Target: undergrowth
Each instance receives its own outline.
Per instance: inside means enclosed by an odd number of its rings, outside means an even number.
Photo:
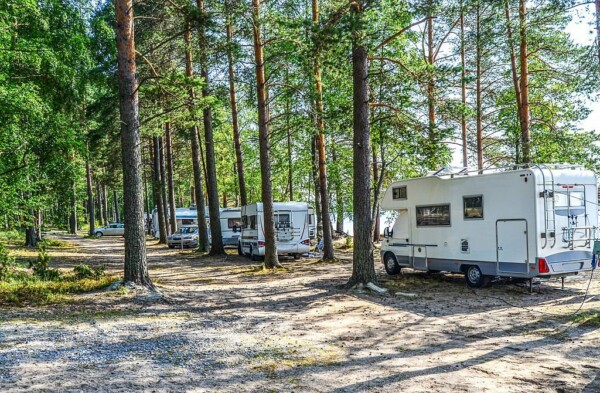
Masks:
[[[0,304],[21,306],[26,305],[44,305],[70,302],[74,299],[70,295],[98,290],[107,287],[114,282],[115,278],[106,276],[103,267],[92,267],[82,264],[76,266],[72,272],[64,273],[57,269],[50,268],[51,258],[46,250],[46,244],[40,243],[37,259],[30,262],[29,269],[25,269],[15,264],[15,259],[0,242]]]
[[[586,312],[575,316],[571,318],[575,323],[586,326],[600,327],[600,311],[593,312]]]

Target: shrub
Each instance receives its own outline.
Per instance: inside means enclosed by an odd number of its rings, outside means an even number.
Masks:
[[[39,251],[37,259],[32,263],[32,266],[34,275],[44,280],[53,281],[57,281],[60,277],[60,273],[58,270],[49,268],[51,258],[46,250],[46,247],[42,242],[39,246]]]
[[[0,243],[0,280],[6,280],[13,273],[15,266],[15,258],[10,255],[8,251],[2,243]]]
[[[91,278],[98,279],[105,276],[104,267],[93,267],[93,268],[88,265],[84,264],[80,264],[75,266],[73,270],[77,279],[82,279]]]

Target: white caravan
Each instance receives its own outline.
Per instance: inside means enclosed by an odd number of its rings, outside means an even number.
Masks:
[[[241,222],[241,208],[220,208],[221,231],[223,239],[224,245],[230,245],[237,246],[240,234]],[[186,208],[176,208],[175,211],[178,229],[184,226],[196,225],[198,224],[197,215],[197,209],[194,207],[190,207]],[[158,216],[157,209],[155,209],[153,215],[153,226],[155,238],[158,238],[160,233],[159,231]],[[208,212],[206,208],[205,217],[209,233],[209,241],[210,239],[210,224]]]
[[[238,244],[242,226],[241,215],[241,208],[238,207],[234,208],[228,208],[220,209],[221,233],[222,233],[223,243],[226,246],[237,246]]]
[[[392,228],[385,228],[385,238],[381,248],[382,261],[388,274],[398,274],[403,267],[409,267],[417,270],[463,272],[470,287],[484,287],[496,276],[530,280],[534,277],[563,277],[591,269],[593,240],[597,238],[598,222],[597,205],[598,197],[597,180],[594,173],[579,166],[565,165],[535,165],[528,168],[480,174],[469,174],[464,171],[452,174],[437,173],[427,177],[397,181],[391,184],[382,197],[381,209],[395,212],[396,218]]]
[[[304,202],[274,202],[274,208],[275,230],[278,255],[291,255],[297,258],[302,254],[309,252],[311,235],[315,233],[315,219],[312,207]],[[248,255],[254,260],[265,255],[264,215],[263,202],[242,206],[242,230],[238,248],[239,255]]]

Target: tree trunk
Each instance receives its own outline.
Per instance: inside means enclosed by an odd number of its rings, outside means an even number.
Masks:
[[[120,211],[119,203],[118,194],[117,190],[113,190],[113,194],[114,212],[115,212],[114,216],[115,222],[119,223],[121,222]]]
[[[87,210],[89,222],[89,236],[93,236],[95,233],[95,214],[93,194],[92,179],[92,175],[89,160],[89,158],[86,162],[86,174],[87,196]]]
[[[514,44],[512,30],[512,23],[510,13],[510,9],[508,0],[505,0],[504,4],[505,10],[506,23],[508,42],[510,56],[511,68],[511,73],[513,82],[513,86],[515,91],[515,98],[517,106],[517,112],[519,123],[522,115],[522,101],[521,92],[517,67],[516,57],[514,49]],[[518,155],[518,146],[516,146],[517,152],[516,162],[519,162]]]
[[[226,12],[227,16],[227,24],[226,28],[227,32],[227,53],[229,77],[229,89],[231,106],[233,135],[236,159],[239,192],[241,205],[244,206],[248,204],[244,172],[243,159],[240,140],[240,135],[238,122],[237,103],[235,83],[235,77],[233,61],[233,50],[232,46],[233,36],[233,30],[230,13]],[[229,3],[226,0],[226,5]]]
[[[210,255],[224,255],[225,253],[222,236],[219,206],[219,197],[214,147],[214,139],[212,121],[212,112],[210,106],[205,106],[203,110],[203,119],[206,153],[207,191],[208,195],[211,237]],[[202,97],[206,98],[210,97],[208,71],[208,53],[209,47],[205,31],[205,25],[208,21],[208,15],[204,8],[203,0],[197,0],[197,6],[203,17],[198,29],[201,58],[200,64],[201,76],[204,80],[202,91]]]
[[[71,209],[70,207],[71,213],[69,219],[69,233],[73,234],[77,234],[78,227],[77,218],[77,211],[76,184],[73,180],[72,184],[71,207]]]
[[[519,56],[520,62],[520,78],[521,108],[520,123],[521,131],[522,157],[522,163],[531,163],[531,158],[530,148],[531,140],[530,134],[529,105],[528,70],[528,51],[527,28],[527,9],[526,0],[519,0],[520,41],[520,52]]]
[[[203,186],[203,173],[200,161],[200,146],[198,129],[194,113],[195,92],[192,86],[188,90],[189,99],[190,99],[189,111],[194,123],[191,130],[192,148],[192,158],[194,178],[193,197],[195,198],[198,221],[199,246],[198,251],[203,252],[208,251],[209,240],[205,216],[205,208]],[[184,34],[186,65],[186,77],[193,78],[193,73],[191,47],[191,26],[186,22],[186,30]]]
[[[375,193],[374,193],[372,210],[373,225],[372,242],[380,242],[380,212],[378,200],[379,181],[378,176],[379,176],[378,172],[377,157],[375,146],[372,147],[373,171],[373,180]]]
[[[339,178],[339,173],[337,178],[334,183],[336,199],[336,230],[339,234],[344,232],[343,222],[344,218],[344,212],[343,197],[341,187],[341,182]],[[335,147],[335,143],[332,143],[332,158],[333,162],[337,162],[337,153]]]
[[[430,0],[429,3],[429,18],[427,22],[427,41],[428,51],[427,60],[429,67],[427,82],[427,96],[428,118],[428,161],[429,159],[428,166],[430,170],[437,169],[438,164],[436,151],[438,147],[436,141],[436,122],[435,99],[435,76],[433,68],[435,63],[434,32],[433,28],[432,1]]]
[[[320,190],[321,211],[323,230],[323,238],[324,242],[323,257],[324,260],[334,260],[334,253],[332,233],[331,219],[329,211],[329,198],[327,180],[327,174],[325,144],[324,126],[323,113],[324,109],[323,102],[323,89],[321,76],[319,44],[315,42],[316,44],[313,62],[313,67],[315,83],[316,115],[317,134],[316,138],[318,157],[318,174]],[[318,0],[312,0],[312,6],[313,26],[318,29],[319,23],[319,5]]]
[[[461,135],[462,143],[463,163],[463,167],[468,168],[468,156],[467,133],[466,110],[467,103],[466,80],[466,65],[465,42],[464,11],[462,1],[461,3],[460,25],[461,67],[461,99],[462,103],[461,116]]]
[[[166,155],[167,183],[169,206],[170,225],[171,233],[175,233],[177,229],[175,194],[174,186],[173,165],[172,142],[171,130],[171,126],[170,122],[165,122],[165,133]]]
[[[477,150],[477,165],[479,173],[483,173],[483,138],[482,115],[482,90],[481,81],[482,77],[481,60],[482,55],[481,30],[481,7],[480,3],[477,3],[476,8],[476,128]]]
[[[319,180],[318,167],[317,139],[316,134],[311,141],[312,173],[312,177],[315,194],[314,195],[317,236],[320,240],[323,236],[323,226],[321,204],[321,193]]]
[[[287,141],[287,150],[288,172],[288,182],[289,200],[294,202],[293,178],[293,165],[292,144],[291,131],[288,123],[286,127]],[[289,99],[286,99],[286,106],[288,106],[285,112],[289,114]],[[289,120],[289,115],[285,117]]]
[[[153,194],[155,203],[157,210],[159,228],[159,244],[167,244],[167,231],[164,211],[163,196],[161,188],[160,148],[158,136],[152,136],[153,156]]]
[[[38,238],[36,233],[35,220],[35,212],[32,210],[30,210],[31,221],[28,225],[26,229],[26,241],[25,246],[27,247],[36,248],[38,245]]]
[[[169,222],[168,198],[167,195],[167,180],[165,164],[165,152],[163,138],[162,136],[158,137],[159,147],[160,169],[160,186],[161,196],[163,207],[163,211],[165,226],[165,232],[166,236],[171,234]]]
[[[354,246],[353,257],[353,272],[348,284],[352,286],[360,283],[364,284],[376,281],[371,233],[372,228],[370,188],[371,184],[370,172],[371,164],[369,110],[369,91],[368,80],[367,51],[365,45],[365,33],[362,26],[362,16],[363,10],[359,4],[353,2],[352,11],[355,20],[352,35],[353,92],[353,173],[354,177],[353,194]]]
[[[106,225],[103,219],[104,215],[103,210],[103,206],[101,189],[100,184],[98,180],[96,180],[96,201],[98,209],[98,221],[99,219],[101,225]]]
[[[104,225],[108,225],[109,223],[109,215],[108,208],[109,210],[107,190],[105,183],[101,186],[101,191],[103,207],[103,217]]]
[[[266,97],[266,86],[264,65],[263,45],[261,33],[260,16],[260,0],[252,0],[253,32],[255,63],[257,87],[257,100],[260,162],[261,174],[261,190],[264,214],[265,255],[263,267],[268,268],[273,268],[281,266],[278,259],[276,244],[274,224],[274,215],[269,146],[269,136],[267,106]]]
[[[147,267],[145,235],[143,220],[142,164],[141,159],[139,115],[135,57],[134,30],[133,0],[116,0],[116,28],[118,60],[121,136],[123,171],[123,186],[125,241],[124,281],[137,283],[149,287],[153,287],[149,277]]]

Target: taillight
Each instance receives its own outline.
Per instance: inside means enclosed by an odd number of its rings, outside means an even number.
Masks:
[[[301,241],[301,244],[304,245],[310,245],[310,240],[308,239],[304,239],[306,240]]]
[[[539,273],[550,273],[550,270],[547,261],[543,258],[539,258]]]
[[[263,241],[258,241],[258,245],[259,247],[263,247],[265,246],[265,242]]]

